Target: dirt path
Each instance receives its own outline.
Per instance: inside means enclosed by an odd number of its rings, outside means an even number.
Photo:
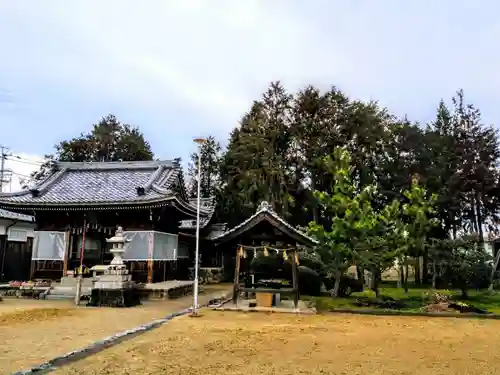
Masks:
[[[165,301],[145,302],[142,306],[125,309],[99,308],[75,307],[70,301],[37,301],[15,300],[6,299],[0,303],[0,374],[9,374],[15,371],[28,368],[61,354],[84,347],[95,341],[116,333],[163,317],[170,313],[190,307],[192,303],[192,297],[188,296],[180,299]],[[208,292],[204,295],[200,295],[200,303],[206,302],[213,296],[213,292]]]

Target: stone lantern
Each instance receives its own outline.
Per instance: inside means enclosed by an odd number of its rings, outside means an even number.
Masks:
[[[114,237],[105,240],[112,245],[110,252],[114,255],[110,265],[105,267],[104,274],[97,277],[93,284],[89,306],[127,307],[134,306],[140,304],[139,293],[135,284],[131,279],[131,277],[123,261],[123,255],[125,251],[124,244],[131,241],[126,239],[122,227],[118,227]]]
[[[125,239],[123,229],[120,225],[116,231],[115,236],[106,240],[106,242],[111,244],[112,246],[110,251],[113,255],[113,259],[111,262],[111,266],[124,266],[123,257],[123,253],[125,252],[124,247],[125,243],[132,241],[129,239]]]

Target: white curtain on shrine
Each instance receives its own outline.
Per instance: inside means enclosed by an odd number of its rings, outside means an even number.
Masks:
[[[35,231],[33,246],[33,251],[32,260],[64,260],[64,256],[66,249],[66,232],[50,231]]]
[[[124,260],[145,261],[150,259],[155,260],[167,260],[169,261],[177,259],[178,235],[154,231],[128,231],[124,233],[125,238],[131,241],[125,244],[125,252],[123,258]]]
[[[176,235],[160,232],[154,232],[154,243],[153,260],[177,260],[178,235]]]

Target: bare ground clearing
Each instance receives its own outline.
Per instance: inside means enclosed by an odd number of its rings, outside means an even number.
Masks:
[[[7,374],[36,365],[56,356],[84,347],[95,341],[116,333],[163,317],[168,314],[192,306],[192,296],[174,300],[145,302],[142,306],[120,309],[105,308],[77,307],[70,301],[42,301],[7,299],[0,303],[0,374]],[[207,301],[213,296],[212,289],[204,295],[200,295],[200,303]]]
[[[83,360],[57,370],[55,374],[154,374],[165,373],[170,375],[183,374],[227,375],[244,374],[290,374],[407,375],[411,374],[428,375],[446,375],[450,374],[487,375],[500,373],[500,354],[496,349],[500,344],[500,321],[486,320],[413,317],[385,317],[353,315],[299,316],[284,314],[273,314],[205,311],[202,318],[181,317],[158,329],[135,338]]]

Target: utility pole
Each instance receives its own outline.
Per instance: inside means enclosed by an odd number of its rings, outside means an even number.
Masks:
[[[3,191],[4,173],[5,167],[6,147],[2,145],[0,145],[0,193],[4,192]]]

